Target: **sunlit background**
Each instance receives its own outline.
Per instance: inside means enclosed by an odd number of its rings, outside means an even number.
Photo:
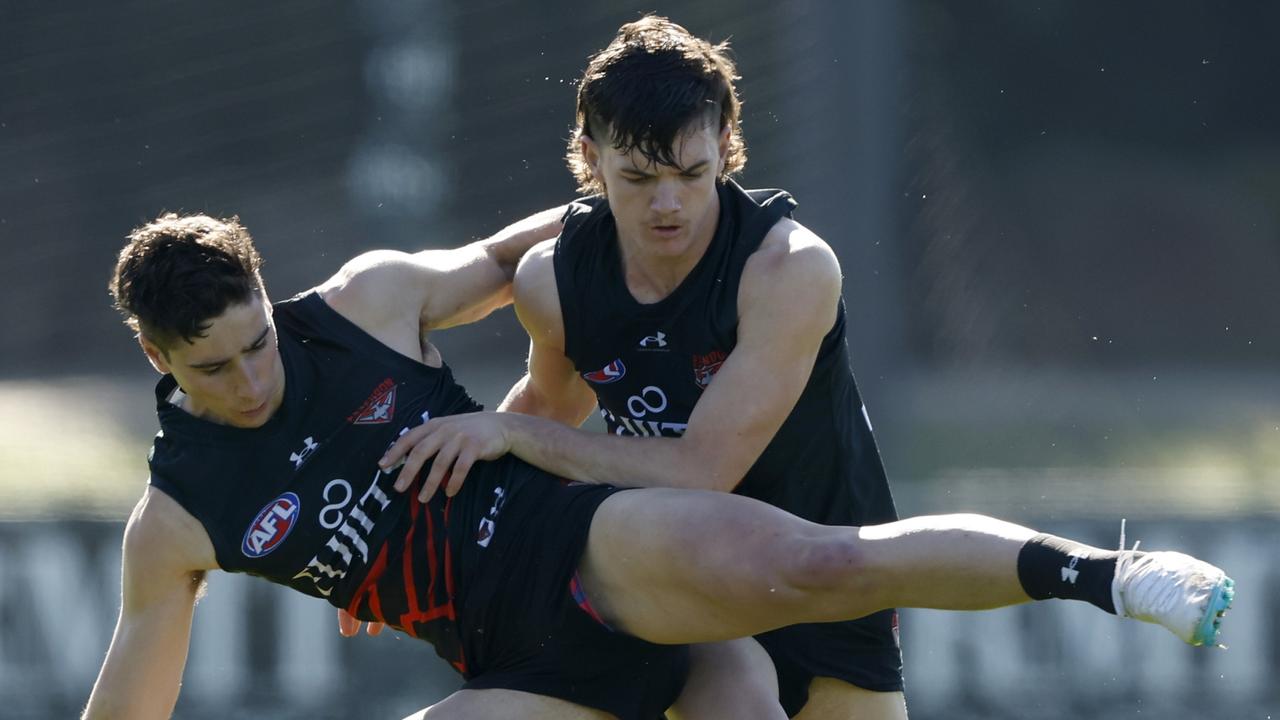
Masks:
[[[0,3],[0,716],[14,718],[72,717],[86,699],[117,613],[120,524],[146,482],[145,454],[155,428],[150,369],[109,305],[105,282],[126,231],[166,209],[238,214],[258,239],[271,296],[282,299],[322,281],[347,258],[369,248],[453,247],[574,194],[562,157],[584,59],[643,9],[657,9],[711,40],[731,39],[739,64],[749,158],[743,185],[789,188],[801,202],[797,217],[834,246],[843,263],[852,353],[902,515],[961,510],[990,513],[1108,546],[1117,542],[1121,516],[1144,545],[1182,548],[1227,566],[1241,585],[1222,651],[1190,651],[1162,632],[1063,604],[980,614],[907,613],[902,631],[912,719],[1280,717],[1280,215],[1280,102],[1274,88],[1280,63],[1280,7],[1259,3],[892,2],[596,2],[487,0],[102,3]],[[340,640],[328,606],[240,578],[216,576],[200,609],[178,717],[399,717],[443,697],[459,681],[425,644],[403,638]],[[507,311],[436,338],[461,380],[492,406],[521,372],[526,339]]]

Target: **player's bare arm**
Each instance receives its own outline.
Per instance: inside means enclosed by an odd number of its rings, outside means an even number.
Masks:
[[[408,253],[390,250],[370,251],[354,258],[317,289],[329,305],[383,343],[410,357],[422,358],[421,339],[430,331],[472,322],[511,302],[511,281],[520,259],[535,242],[554,236],[560,231],[563,207],[540,212],[511,225],[488,238],[454,249]]]
[[[490,459],[507,450],[553,473],[583,482],[732,491],[788,416],[806,384],[822,340],[835,321],[840,293],[840,269],[832,251],[820,238],[792,220],[780,220],[745,267],[739,294],[739,342],[693,410],[686,434],[680,438],[633,438],[586,432],[540,418],[514,414],[478,414],[435,419],[401,438],[384,459],[389,466],[404,460],[403,478],[413,478],[428,458],[438,455],[420,493],[428,498],[449,473],[447,492],[458,490],[469,463],[460,467],[453,462],[456,457]]]
[[[534,247],[520,264],[513,283],[513,290],[516,313],[531,339],[528,360],[528,372],[512,388],[498,409],[502,411],[545,417],[576,428],[582,424],[595,406],[594,394],[565,355],[565,331],[553,261],[555,242],[546,242]]]
[[[528,252],[516,271],[513,286],[516,313],[531,339],[527,373],[512,388],[499,408],[501,412],[540,416],[574,427],[581,425],[595,404],[594,395],[564,353],[564,328],[553,262],[555,240],[549,240],[538,244]],[[439,471],[434,470],[425,478],[420,497],[425,501],[443,484],[450,497],[459,490],[472,464],[478,460],[491,460],[510,451],[503,424],[493,421],[491,413],[477,413],[459,417],[434,434],[424,432],[418,451],[423,459],[440,453]],[[416,476],[416,469],[410,467],[396,487],[403,492]],[[388,456],[388,466],[399,460]]]
[[[213,548],[202,526],[167,494],[149,487],[128,521],[124,537],[121,610],[112,641],[83,716],[87,720],[102,718],[168,718],[174,709],[187,654],[194,607],[206,570],[216,568]]]
[[[456,249],[423,251],[415,254],[386,250],[370,251],[354,258],[316,289],[331,307],[384,344],[409,357],[432,364],[440,364],[426,339],[429,332],[475,321],[511,301],[511,282],[520,260],[534,243],[559,234],[564,208],[552,208],[513,223],[491,237]],[[338,610],[339,633],[350,637],[358,633],[361,623],[345,612]],[[378,635],[383,627],[379,622],[366,625],[369,635]]]

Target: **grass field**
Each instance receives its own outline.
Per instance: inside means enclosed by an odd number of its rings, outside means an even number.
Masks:
[[[65,516],[91,518],[119,518],[125,516],[145,484],[147,476],[146,453],[156,426],[151,404],[148,400],[152,380],[145,377],[133,379],[66,378],[53,381],[0,381],[0,519]]]
[[[1269,390],[1250,382],[1180,383],[1185,391],[1142,398],[1129,385],[1054,379],[1013,382],[965,377],[925,381],[890,393],[900,403],[893,413],[871,411],[900,510],[905,514],[968,510],[1015,518],[1042,517],[1047,510],[1061,516],[1100,517],[1115,514],[1180,516],[1280,514],[1280,409],[1266,402]],[[147,480],[146,454],[156,427],[151,395],[154,376],[143,374],[125,377],[78,377],[0,382],[0,519],[59,517],[118,519],[126,515]],[[473,366],[460,376],[490,408],[505,391],[510,373]]]

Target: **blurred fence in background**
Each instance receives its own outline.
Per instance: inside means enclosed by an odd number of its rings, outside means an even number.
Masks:
[[[797,217],[832,244],[844,268],[852,355],[903,514],[960,510],[991,513],[1109,544],[1120,515],[1139,522],[1145,545],[1175,545],[1226,563],[1242,583],[1226,652],[1190,653],[1156,631],[1126,627],[1064,605],[978,615],[908,614],[903,629],[913,719],[1097,717],[1278,716],[1280,473],[1280,95],[1267,90],[1280,63],[1280,5],[1256,4],[893,1],[664,1],[646,4],[714,40],[730,39],[738,57],[749,158],[744,185],[786,187],[801,201]],[[69,717],[86,696],[117,610],[118,529],[145,477],[145,449],[154,427],[146,365],[107,302],[104,284],[125,232],[167,208],[240,215],[260,242],[269,292],[281,298],[316,284],[361,250],[453,246],[574,193],[562,160],[580,68],[639,8],[618,2],[479,0],[248,3],[40,2],[0,3],[0,431],[0,717]],[[326,606],[217,574],[201,610],[179,717],[399,717],[448,691],[456,683],[425,645],[387,638],[340,641]],[[509,312],[436,338],[461,378],[491,405],[521,371],[527,340]]]

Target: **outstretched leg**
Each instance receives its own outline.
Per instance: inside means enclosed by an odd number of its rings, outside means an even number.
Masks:
[[[759,501],[728,494],[662,489],[619,492],[601,505],[594,518],[580,571],[583,584],[606,621],[639,637],[659,643],[705,642],[749,635],[790,624],[853,619],[890,606],[964,610],[988,609],[1030,601],[1029,588],[1037,593],[1044,576],[1076,568],[1070,557],[1107,552],[1040,535],[1028,528],[980,515],[927,516],[860,528],[815,525]],[[1186,583],[1200,589],[1185,593],[1188,604],[1200,603],[1199,613],[1213,616],[1213,602],[1202,602],[1200,590],[1224,587],[1222,571],[1182,555],[1151,553],[1153,586]],[[1031,548],[1031,567],[1018,571],[1023,547]],[[1111,599],[1084,597],[1105,608]],[[1186,576],[1159,581],[1160,573]],[[1170,627],[1192,643],[1189,633]]]

